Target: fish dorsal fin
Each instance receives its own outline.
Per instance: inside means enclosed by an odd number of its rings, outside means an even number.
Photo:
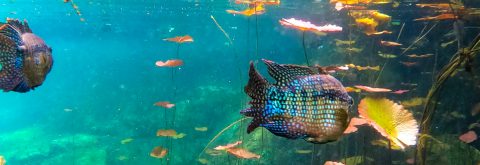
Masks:
[[[11,19],[7,19],[7,23],[5,24],[1,24],[0,27],[0,35],[2,35],[10,39],[15,42],[17,46],[22,46],[23,44],[21,37],[22,32],[21,32],[23,25],[17,21],[16,22],[12,20]],[[13,21],[13,23],[11,22]],[[21,25],[18,25],[19,24]]]
[[[24,20],[22,25],[22,22],[16,19],[13,19],[7,18],[7,24],[8,24],[19,33],[21,34],[24,33],[32,33],[32,32],[29,26],[27,21],[25,20]]]
[[[262,100],[263,97],[265,97],[265,92],[269,84],[268,84],[267,80],[262,77],[257,71],[254,66],[253,62],[250,62],[249,76],[249,80],[247,85],[244,89],[247,94],[252,98],[254,99],[258,99]]]
[[[290,82],[300,76],[308,76],[312,75],[319,74],[317,70],[315,68],[304,66],[285,64],[278,64],[272,61],[267,60],[263,59],[264,63],[268,66],[268,71],[271,76],[276,80],[276,85],[281,85],[286,84]]]

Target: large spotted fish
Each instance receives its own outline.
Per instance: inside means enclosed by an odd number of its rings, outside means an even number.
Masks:
[[[262,60],[268,67],[269,74],[276,80],[276,84],[271,84],[258,73],[251,61],[250,65],[249,76],[250,78],[244,91],[253,99],[250,102],[251,107],[242,111],[241,114],[254,118],[248,127],[247,133],[249,133],[259,126],[267,129],[275,135],[293,139],[303,138],[307,141],[314,143],[325,143],[337,140],[343,133],[350,121],[350,111],[353,101],[339,81],[325,72],[321,67],[309,67],[294,65],[287,65],[274,63],[274,61]]]
[[[7,19],[7,23],[0,23],[0,89],[6,92],[10,91],[21,92],[26,92],[39,86],[44,82],[46,75],[50,72],[53,62],[51,51],[51,48],[47,46],[43,40],[34,34],[32,32],[26,21],[21,22],[17,20]]]

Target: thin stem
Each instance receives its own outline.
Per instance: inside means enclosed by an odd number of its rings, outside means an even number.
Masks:
[[[303,31],[302,34],[302,42],[304,53],[304,55],[307,65],[310,66],[309,59],[307,55],[307,52],[305,42],[305,31]]]

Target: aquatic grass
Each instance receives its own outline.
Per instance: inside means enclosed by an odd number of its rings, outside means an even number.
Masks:
[[[426,104],[424,108],[423,115],[420,124],[420,134],[428,134],[430,131],[430,124],[436,109],[436,107],[439,97],[438,93],[441,91],[444,84],[449,78],[453,77],[457,70],[468,65],[473,58],[478,54],[476,50],[480,48],[480,32],[471,43],[469,47],[462,49],[458,50],[452,57],[449,63],[443,67],[429,91],[426,98],[427,99]],[[418,144],[416,149],[415,158],[416,163],[418,158],[420,164],[425,164],[426,158],[426,147],[425,143],[427,142],[425,138],[418,138]]]

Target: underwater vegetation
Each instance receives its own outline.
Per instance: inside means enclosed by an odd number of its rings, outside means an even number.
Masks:
[[[10,0],[1,3],[0,18],[5,18],[0,25],[0,89],[4,91],[0,95],[0,165],[19,164],[83,164],[88,165],[121,164],[313,164],[336,165],[393,164],[480,164],[480,75],[479,62],[480,40],[480,5],[476,0],[426,1],[386,0],[309,0],[305,1],[273,0],[213,0],[143,1],[139,2],[117,1],[66,0],[55,2],[24,0]]]

